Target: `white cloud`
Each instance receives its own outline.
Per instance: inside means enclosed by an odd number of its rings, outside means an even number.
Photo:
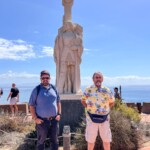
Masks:
[[[0,78],[6,79],[11,78],[25,78],[23,79],[28,78],[36,78],[40,76],[36,74],[30,74],[26,72],[22,72],[20,73],[16,72],[12,72],[10,69],[10,71],[6,72],[8,73],[0,74]]]
[[[84,51],[90,51],[90,49],[84,48]]]
[[[0,59],[5,59],[20,60],[25,60],[29,58],[34,58],[35,56],[35,54],[33,50],[33,45],[28,44],[24,41],[19,39],[20,40],[9,40],[1,38],[0,39]]]
[[[8,71],[8,72],[1,74],[0,75],[0,83],[3,84],[12,84],[10,83],[14,82],[21,85],[24,84],[28,84],[39,83],[40,81],[40,74],[35,74],[24,72],[18,72]],[[104,76],[104,81],[103,85],[110,86],[128,85],[150,85],[150,77],[131,76],[124,76],[108,77]],[[93,84],[92,77],[88,76],[84,77],[81,77],[81,85],[84,86],[88,86],[92,84]],[[55,83],[55,76],[51,76],[51,82],[54,83]]]
[[[43,47],[42,53],[44,56],[42,57],[46,56],[49,57],[53,57],[53,53],[54,51],[52,47],[45,46],[46,47]]]
[[[124,76],[108,77],[104,76],[104,82],[103,84],[107,86],[111,86],[126,85],[150,85],[150,77],[143,77],[131,75],[132,76]],[[83,77],[81,78],[82,82],[82,85],[88,85],[93,84],[92,77],[86,76],[88,77]]]
[[[24,72],[14,72],[10,70],[11,71],[5,72],[7,73],[0,74],[0,81],[1,85],[10,85],[12,83],[16,83],[18,85],[22,85],[20,86],[27,85],[31,85],[36,83],[36,84],[40,82],[40,72],[39,74],[35,74]],[[55,77],[53,76],[51,76],[51,80],[54,84],[55,80]]]

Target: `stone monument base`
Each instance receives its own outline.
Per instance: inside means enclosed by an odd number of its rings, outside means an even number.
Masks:
[[[85,116],[84,114],[85,112],[84,108],[81,102],[81,94],[62,94],[64,95],[60,95],[62,108],[62,114],[60,122],[60,135],[62,134],[63,130],[63,126],[67,125],[71,126],[70,127],[71,132],[75,132],[77,127],[79,127],[79,125]]]

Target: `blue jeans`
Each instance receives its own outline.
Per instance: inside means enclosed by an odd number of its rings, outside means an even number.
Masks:
[[[36,150],[44,150],[44,145],[46,138],[49,138],[50,142],[50,146],[51,150],[58,150],[58,121],[54,119],[52,120],[47,120],[43,119],[44,122],[41,124],[36,124],[37,137],[38,141],[37,142],[37,146]]]

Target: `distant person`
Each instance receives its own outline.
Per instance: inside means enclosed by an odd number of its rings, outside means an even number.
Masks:
[[[116,86],[114,89],[114,95],[115,99],[120,99],[121,101],[121,97],[119,91],[118,93],[118,88]]]
[[[3,90],[4,89],[0,88],[0,98],[3,94]]]
[[[8,101],[10,97],[10,106],[12,115],[19,113],[18,112],[17,102],[19,102],[19,89],[17,88],[15,83],[12,83],[12,87],[8,96],[7,101]]]
[[[51,139],[50,140],[51,150],[58,150],[58,121],[60,120],[61,114],[61,107],[60,98],[58,93],[54,85],[50,84],[50,73],[47,71],[45,70],[40,73],[41,84],[35,87],[32,92],[29,102],[30,110],[32,117],[34,120],[36,124],[37,138],[38,139],[37,144],[36,150],[44,150],[44,144],[47,137]]]
[[[106,87],[102,86],[103,78],[103,77],[102,73],[98,72],[95,72],[93,75],[93,79],[94,85],[93,85],[88,88],[86,88],[81,100],[81,101],[83,105],[86,109],[86,131],[85,136],[86,140],[88,143],[88,150],[93,150],[98,132],[103,142],[103,144],[104,150],[110,150],[110,142],[112,141],[112,137],[111,133],[109,119],[110,121],[110,115],[109,117],[110,110],[114,104],[115,99],[111,91]]]

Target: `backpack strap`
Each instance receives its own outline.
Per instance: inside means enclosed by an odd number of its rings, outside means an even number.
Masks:
[[[58,93],[55,86],[51,84],[50,84],[53,90],[54,90],[57,96]]]
[[[40,90],[40,85],[36,86],[37,93],[35,101],[35,104],[37,104],[37,98],[39,94]]]

